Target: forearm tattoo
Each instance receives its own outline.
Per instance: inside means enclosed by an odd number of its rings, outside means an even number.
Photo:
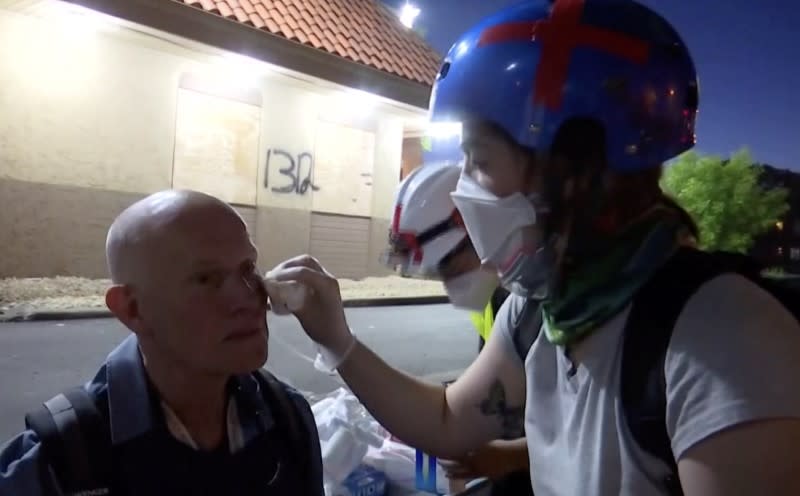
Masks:
[[[488,397],[482,401],[479,407],[483,414],[489,416],[496,416],[500,418],[502,425],[504,436],[518,436],[523,430],[524,410],[524,406],[508,406],[505,388],[500,380],[496,380],[490,388]]]

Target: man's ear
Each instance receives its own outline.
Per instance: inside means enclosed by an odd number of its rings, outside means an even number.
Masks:
[[[134,333],[139,334],[146,332],[140,318],[138,302],[131,287],[127,285],[112,285],[106,292],[105,299],[106,305],[111,312],[117,319]]]

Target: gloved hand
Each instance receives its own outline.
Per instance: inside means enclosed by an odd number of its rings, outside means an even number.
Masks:
[[[309,337],[323,348],[322,352],[324,361],[330,368],[336,368],[347,356],[355,344],[355,338],[347,325],[338,282],[334,276],[329,272],[314,258],[308,255],[302,255],[283,262],[267,273],[264,279],[269,293],[271,288],[276,292],[282,285],[287,288],[286,283],[301,283],[306,289],[302,301],[286,302],[288,309],[294,314]]]
[[[288,315],[297,310],[301,310],[304,305],[307,296],[310,290],[304,284],[294,281],[279,282],[272,279],[267,275],[264,279],[264,285],[269,301],[271,310],[277,315]]]

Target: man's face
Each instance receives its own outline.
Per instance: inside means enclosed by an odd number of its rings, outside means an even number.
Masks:
[[[256,267],[257,251],[250,239],[244,223],[232,212],[217,208],[207,208],[200,212],[188,214],[163,239],[163,252],[150,258],[149,281],[138,293],[142,323],[149,329],[150,347],[168,360],[173,360],[190,369],[213,374],[233,374],[253,371],[266,362],[268,331],[266,322],[267,300],[262,281]]]

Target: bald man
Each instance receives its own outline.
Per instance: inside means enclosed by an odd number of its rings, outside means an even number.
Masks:
[[[181,494],[292,495],[323,495],[318,433],[309,406],[301,396],[261,370],[268,352],[267,295],[256,267],[258,253],[240,216],[223,201],[198,192],[169,190],[153,194],[130,206],[113,222],[107,234],[106,255],[112,284],[106,294],[106,303],[112,314],[132,332],[108,357],[93,380],[78,391],[56,397],[27,419],[34,427],[15,437],[0,452],[0,495],[88,494],[138,495]],[[70,432],[79,432],[84,443],[76,443]],[[49,422],[56,427],[42,434]],[[54,432],[59,433],[56,442],[49,441]]]

